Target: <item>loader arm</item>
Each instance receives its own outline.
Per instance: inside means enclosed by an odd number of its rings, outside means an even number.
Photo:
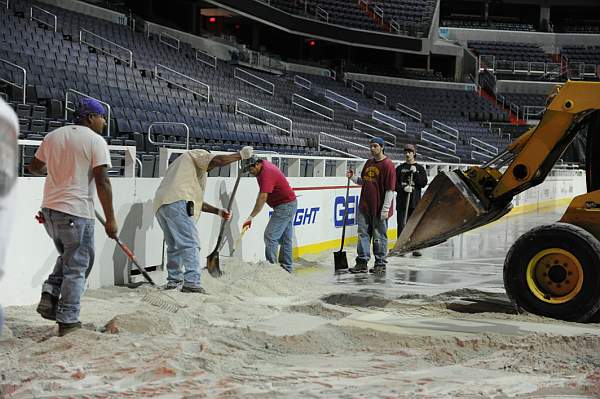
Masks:
[[[499,219],[511,209],[511,200],[517,194],[543,182],[554,165],[586,122],[587,116],[600,108],[600,82],[576,82],[568,81],[555,93],[542,119],[537,126],[531,129],[507,146],[506,150],[495,159],[482,166],[471,167],[464,171],[458,170],[439,174],[432,182],[406,224],[397,241],[392,253],[402,253],[438,244],[453,236]]]

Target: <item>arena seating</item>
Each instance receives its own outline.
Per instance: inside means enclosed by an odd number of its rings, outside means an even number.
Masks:
[[[335,24],[346,26],[357,29],[391,32],[396,32],[400,34],[419,37],[427,37],[437,2],[433,0],[420,1],[416,0],[379,0],[374,2],[368,1],[366,9],[356,1],[350,0],[327,0],[299,2],[295,0],[271,0],[270,4],[287,12],[319,19]],[[390,25],[395,26],[390,29]]]
[[[8,86],[4,89],[21,118],[22,138],[41,140],[45,133],[68,122],[64,118],[65,91],[73,89],[105,101],[111,105],[112,115],[109,142],[115,144],[136,145],[140,159],[149,171],[156,170],[156,146],[147,140],[148,127],[153,122],[184,122],[191,130],[190,146],[217,150],[233,150],[250,143],[260,150],[311,155],[335,155],[334,151],[319,151],[318,143],[359,156],[369,156],[367,151],[330,137],[320,136],[319,131],[365,146],[369,139],[368,134],[379,135],[378,130],[390,131],[396,137],[397,147],[388,147],[388,154],[395,159],[402,159],[401,143],[421,143],[420,131],[428,127],[434,117],[465,132],[459,144],[461,160],[470,161],[467,139],[472,135],[482,134],[482,140],[494,141],[478,123],[469,121],[469,116],[483,116],[482,99],[471,93],[458,92],[463,102],[429,117],[430,107],[422,103],[427,120],[419,124],[394,109],[371,98],[368,91],[358,92],[337,81],[324,77],[304,75],[311,83],[310,91],[294,84],[294,73],[275,75],[242,67],[236,72],[237,66],[218,60],[215,69],[195,60],[195,49],[183,43],[178,50],[167,45],[157,36],[132,31],[124,26],[43,4],[43,8],[57,15],[58,29],[57,33],[26,18],[31,1],[11,1],[11,8],[0,12],[3,25],[1,29],[0,58],[24,67],[28,72],[27,104],[19,104],[20,91]],[[293,135],[235,112],[237,99],[244,99],[293,120]],[[119,60],[77,41],[81,27],[130,49],[133,53],[133,66],[128,66],[124,56]],[[153,139],[161,146],[183,147],[185,140],[185,131],[175,125],[156,128]],[[296,93],[334,110],[335,116],[331,121],[292,104],[291,97]],[[372,119],[373,109],[407,122],[407,132],[402,132]],[[211,90],[209,103],[200,95],[202,86],[162,68],[156,76],[154,70],[158,63],[210,85]],[[233,76],[240,71],[250,72],[260,85],[272,83],[275,91],[272,95]],[[350,99],[358,104],[354,111],[331,100],[331,93]],[[389,85],[386,89],[391,98],[400,93],[411,93],[413,89]],[[19,72],[4,68],[2,77],[15,82],[19,80]],[[365,134],[359,134],[353,128],[356,120],[370,124],[375,130],[361,129]],[[278,124],[270,113],[255,109],[256,115],[269,123]],[[430,154],[432,159],[445,160],[443,156]],[[498,114],[493,109],[486,109],[489,114]],[[177,86],[185,86],[196,94]],[[170,83],[155,77],[168,78]]]

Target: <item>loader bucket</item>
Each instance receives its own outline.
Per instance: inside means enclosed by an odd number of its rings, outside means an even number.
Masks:
[[[396,243],[390,254],[400,254],[439,244],[456,235],[494,221],[510,211],[512,206],[510,202],[501,207],[486,209],[486,198],[479,198],[477,193],[473,191],[459,175],[460,171],[451,171],[449,172],[440,172],[431,183],[409,218]]]

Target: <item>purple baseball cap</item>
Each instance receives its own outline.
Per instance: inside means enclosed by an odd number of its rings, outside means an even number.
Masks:
[[[80,117],[86,117],[87,115],[94,114],[98,115],[105,116],[106,111],[102,104],[98,101],[94,99],[90,98],[82,98],[80,101],[78,110],[77,111]]]

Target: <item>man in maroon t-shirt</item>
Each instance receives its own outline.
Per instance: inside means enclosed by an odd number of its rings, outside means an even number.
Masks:
[[[368,269],[367,264],[370,259],[370,248],[372,240],[375,262],[374,268],[368,271],[374,273],[384,273],[387,262],[387,234],[388,218],[392,216],[394,207],[392,206],[396,181],[396,173],[393,163],[384,153],[384,140],[375,136],[370,142],[370,150],[373,157],[366,162],[362,170],[361,177],[354,176],[353,170],[349,170],[347,175],[353,182],[362,186],[358,216],[358,239],[356,265],[348,270],[352,273],[365,273]]]
[[[264,233],[265,251],[265,257],[271,263],[277,263],[277,250],[280,245],[278,260],[282,268],[291,273],[292,269],[292,253],[293,221],[297,208],[297,202],[295,194],[281,170],[268,161],[253,157],[243,162],[243,171],[247,171],[258,179],[259,193],[254,207],[249,217],[244,223],[242,228],[250,228],[253,218],[261,212],[265,202],[274,209]]]

